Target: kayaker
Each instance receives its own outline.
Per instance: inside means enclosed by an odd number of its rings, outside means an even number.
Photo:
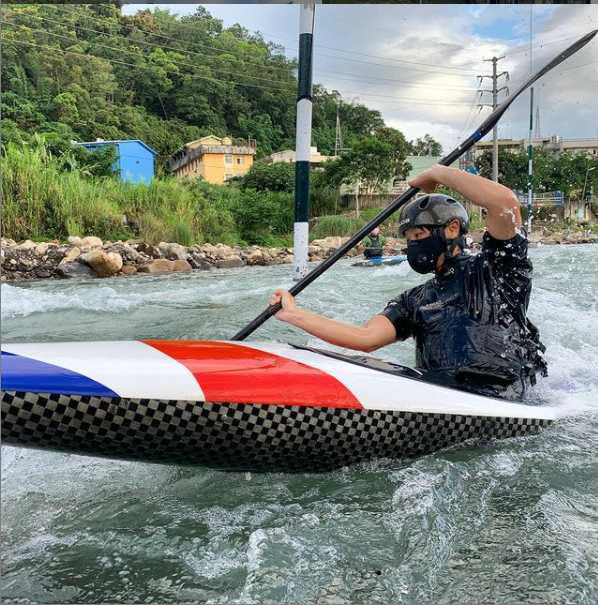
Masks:
[[[365,248],[363,253],[365,258],[372,258],[381,257],[383,254],[383,248],[385,243],[385,239],[380,234],[380,228],[376,226],[369,235],[365,238],[364,243]]]
[[[416,344],[416,367],[426,373],[427,378],[451,386],[509,399],[521,398],[528,384],[535,384],[537,374],[546,375],[546,364],[542,355],[544,348],[539,339],[537,330],[526,317],[531,289],[532,266],[527,256],[528,241],[521,224],[519,203],[514,193],[502,185],[458,169],[436,165],[411,180],[409,184],[427,193],[411,201],[400,210],[399,231],[406,238],[408,262],[417,273],[435,273],[434,278],[401,294],[390,301],[385,308],[362,326],[356,326],[323,317],[298,307],[290,294],[284,290],[275,290],[270,303],[282,302],[282,309],[276,317],[332,344],[361,351],[371,352],[396,341],[414,337]],[[459,202],[447,196],[433,193],[439,185],[456,191],[476,205],[486,210],[486,228],[479,255],[464,254],[468,218],[466,210]]]

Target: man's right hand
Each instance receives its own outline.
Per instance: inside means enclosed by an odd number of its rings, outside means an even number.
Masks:
[[[275,314],[276,318],[282,321],[288,321],[296,310],[298,309],[293,296],[286,290],[282,289],[276,289],[270,299],[270,305],[272,306],[279,303],[282,305],[282,309]]]

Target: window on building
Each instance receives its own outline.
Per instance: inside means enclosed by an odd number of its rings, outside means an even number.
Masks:
[[[230,154],[226,154],[225,157],[225,163],[228,164],[232,164],[232,155]]]
[[[238,157],[237,160],[237,165],[242,165],[243,163],[244,158],[242,157]]]

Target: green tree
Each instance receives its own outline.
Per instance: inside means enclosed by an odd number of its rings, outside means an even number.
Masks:
[[[422,137],[410,142],[411,150],[411,155],[424,156],[440,156],[442,153],[442,148],[441,144],[428,134],[427,134]]]
[[[253,189],[257,191],[285,192],[290,193],[294,192],[295,180],[295,164],[282,162],[276,163],[256,162],[242,179],[241,186],[245,189]]]

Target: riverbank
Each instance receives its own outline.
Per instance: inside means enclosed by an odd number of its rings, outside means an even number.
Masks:
[[[291,248],[275,248],[255,246],[233,247],[222,244],[209,244],[186,246],[176,243],[164,242],[154,245],[137,240],[111,242],[92,236],[81,238],[72,236],[67,242],[53,241],[39,243],[28,240],[17,242],[2,237],[0,251],[1,281],[10,282],[25,280],[58,278],[127,276],[146,273],[151,274],[180,272],[260,265],[265,266],[292,263],[294,254]],[[598,243],[598,235],[579,231],[569,233],[539,229],[532,234],[531,245],[545,245]],[[309,261],[322,261],[349,238],[343,237],[327,237],[311,242],[309,248]],[[400,253],[406,243],[402,240],[388,237],[384,251],[388,255]],[[474,231],[470,234],[474,243],[481,241],[482,231]],[[363,246],[358,245],[347,256],[355,256],[363,253]]]
[[[70,236],[67,242],[52,241],[39,243],[28,240],[20,242],[2,238],[0,256],[2,273],[0,279],[6,281],[58,278],[126,276],[145,273],[150,274],[180,272],[259,265],[274,265],[292,263],[293,253],[292,248],[276,248],[255,246],[241,247],[232,247],[221,243],[186,246],[170,242],[162,242],[156,245],[137,240],[111,242],[92,236],[82,238]],[[348,238],[330,237],[310,243],[309,249],[309,259],[315,262],[324,258]],[[357,248],[350,255],[360,254],[363,249]]]

